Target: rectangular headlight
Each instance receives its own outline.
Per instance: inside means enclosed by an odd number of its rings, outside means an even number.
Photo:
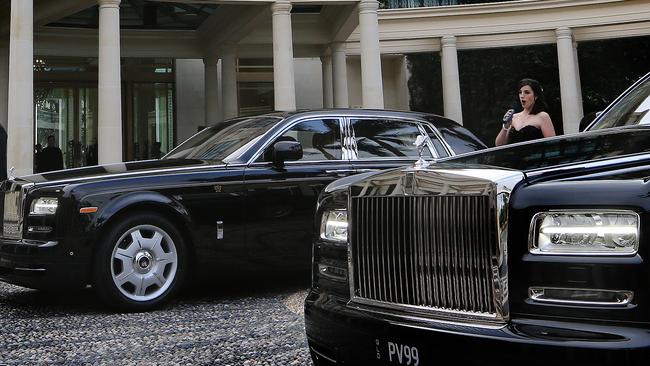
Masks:
[[[532,218],[529,237],[529,251],[534,254],[596,255],[629,255],[634,254],[638,251],[640,218],[636,212],[627,210],[560,210],[538,213]]]
[[[58,206],[58,198],[50,197],[40,197],[32,201],[30,209],[30,215],[54,215]]]
[[[346,243],[347,241],[348,226],[347,217],[347,210],[343,209],[338,210],[329,210],[324,212],[321,219],[320,238],[327,240],[342,243]]]

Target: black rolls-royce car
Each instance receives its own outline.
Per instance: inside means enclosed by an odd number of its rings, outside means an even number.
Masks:
[[[432,158],[452,155],[486,147],[461,125],[441,117],[418,113],[360,110],[331,110],[271,114],[226,121],[198,133],[159,160],[124,163],[53,172],[10,179],[3,184],[4,204],[3,232],[0,241],[0,280],[32,288],[54,288],[93,285],[100,297],[108,303],[121,309],[144,310],[159,305],[175,293],[191,269],[200,269],[209,275],[234,274],[249,270],[262,271],[266,274],[289,270],[308,272],[310,267],[312,220],[317,197],[322,188],[335,179],[371,169],[394,167],[417,160],[418,152],[412,141],[418,136],[427,137],[425,155]]]
[[[433,163],[421,161],[412,166],[344,178],[329,185],[319,197],[314,241],[312,287],[305,301],[305,325],[311,354],[316,365],[429,365],[447,363],[466,365],[550,365],[615,365],[648,364],[650,354],[650,73],[615,101],[584,132],[489,149]]]

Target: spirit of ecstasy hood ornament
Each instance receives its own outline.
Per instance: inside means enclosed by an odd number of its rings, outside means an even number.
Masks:
[[[415,163],[415,168],[421,169],[427,167],[431,164],[425,160],[424,159],[422,155],[425,148],[427,148],[426,138],[422,135],[418,135],[414,143],[414,144],[418,150],[419,158]]]

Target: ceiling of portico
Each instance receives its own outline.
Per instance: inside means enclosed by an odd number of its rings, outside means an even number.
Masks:
[[[236,45],[239,53],[251,57],[270,57],[272,53],[272,23],[271,0],[121,0],[120,19],[122,54],[126,57],[150,56],[154,55],[191,58],[218,56],[225,47]],[[98,0],[34,0],[34,52],[43,54],[51,52],[64,55],[71,51],[75,56],[97,54],[96,41],[99,15]],[[358,25],[357,0],[292,0],[292,30],[294,42],[294,53],[299,57],[319,57],[331,42],[345,41]],[[0,1],[0,34],[9,34],[10,1]]]

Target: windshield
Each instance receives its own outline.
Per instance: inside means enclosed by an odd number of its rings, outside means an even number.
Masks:
[[[226,162],[237,160],[241,155],[247,151],[249,147],[259,140],[264,133],[281,120],[281,118],[272,116],[257,117],[237,119],[217,124],[204,130],[187,140],[163,157],[165,159],[187,159],[216,160]]]
[[[646,78],[631,91],[621,99],[601,118],[592,125],[588,130],[596,130],[606,128],[645,124],[650,124],[650,113],[647,112],[650,110],[650,77],[646,76]]]

